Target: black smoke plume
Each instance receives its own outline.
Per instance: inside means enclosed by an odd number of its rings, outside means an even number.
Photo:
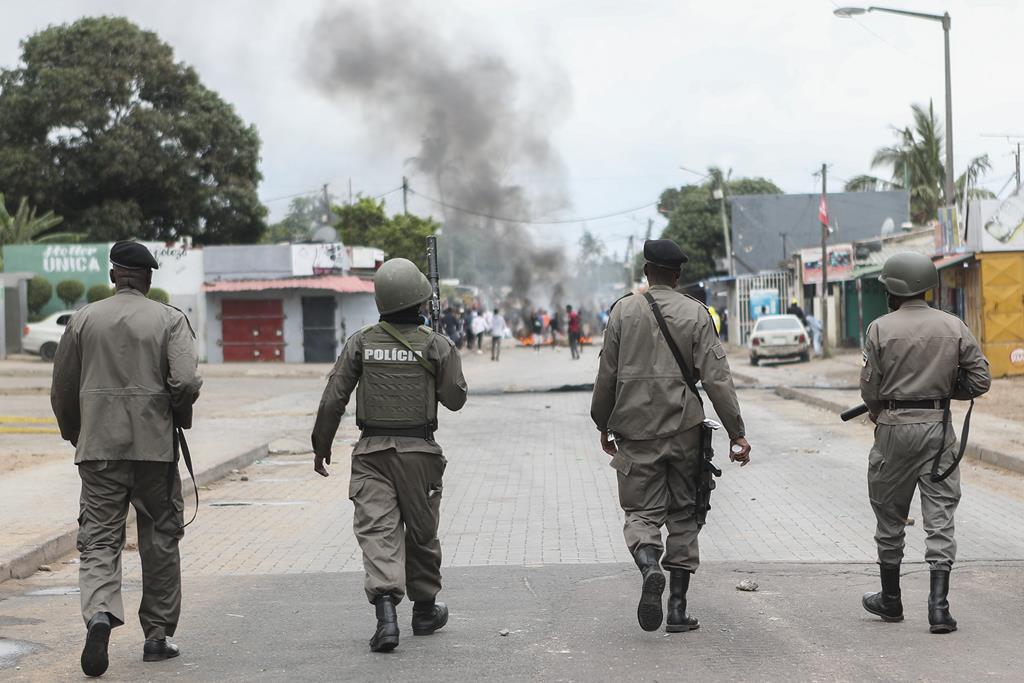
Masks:
[[[560,70],[549,66],[539,76],[523,77],[503,56],[485,47],[478,35],[445,35],[426,13],[416,13],[408,3],[375,3],[357,6],[349,3],[324,9],[313,30],[308,66],[317,86],[344,106],[358,106],[366,117],[369,133],[388,144],[407,144],[411,152],[407,161],[412,189],[447,205],[434,204],[431,211],[443,220],[444,231],[438,251],[442,276],[454,276],[468,284],[512,288],[513,295],[548,300],[545,291],[562,278],[566,262],[562,248],[538,248],[524,227],[514,220],[548,215],[567,206],[564,163],[550,141],[551,130],[567,111],[570,97],[567,80]]]

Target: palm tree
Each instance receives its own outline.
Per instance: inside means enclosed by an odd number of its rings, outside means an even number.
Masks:
[[[49,211],[40,216],[36,215],[37,209],[29,207],[27,198],[23,197],[16,212],[12,216],[6,208],[4,195],[0,192],[0,246],[18,244],[67,241],[76,242],[80,241],[80,235],[69,233],[49,233],[50,230],[62,222],[63,218]]]
[[[923,224],[936,218],[939,208],[951,200],[944,196],[945,165],[944,160],[944,135],[941,123],[936,118],[932,102],[930,100],[927,109],[917,104],[912,105],[913,127],[893,128],[896,138],[895,144],[878,149],[871,160],[871,168],[888,167],[892,170],[890,180],[871,175],[859,175],[846,182],[845,191],[908,190],[910,196],[911,216],[915,223]],[[977,187],[977,180],[992,168],[987,154],[971,159],[965,171],[956,181],[956,203],[961,206],[965,198],[992,196],[990,191]]]

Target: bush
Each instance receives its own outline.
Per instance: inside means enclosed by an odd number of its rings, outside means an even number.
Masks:
[[[27,304],[30,312],[34,315],[38,316],[41,310],[51,299],[53,292],[53,288],[51,284],[45,277],[37,275],[28,282],[27,291]]]
[[[85,292],[85,287],[83,283],[77,280],[66,280],[59,283],[56,289],[58,298],[62,300],[67,308],[71,308],[81,299]]]
[[[151,288],[148,294],[148,298],[165,304],[169,304],[169,297],[168,293],[164,290],[159,288]]]
[[[93,303],[112,296],[114,292],[113,288],[105,285],[94,285],[87,290],[86,295],[86,299],[88,303]]]

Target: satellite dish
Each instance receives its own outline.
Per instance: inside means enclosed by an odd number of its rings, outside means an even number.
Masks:
[[[881,236],[885,237],[894,234],[896,226],[894,221],[892,217],[887,217],[883,223],[881,227]]]
[[[328,226],[322,226],[315,231],[312,236],[311,241],[317,243],[332,243],[338,241],[337,232],[335,228]]]

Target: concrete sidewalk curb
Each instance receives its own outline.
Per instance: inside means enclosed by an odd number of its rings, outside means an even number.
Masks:
[[[1024,475],[1024,457],[996,451],[969,442],[965,451],[965,457],[979,461]],[[785,399],[798,401],[836,413],[840,413],[852,406],[845,405],[837,402],[815,396],[803,391],[784,386],[779,386],[774,389],[775,394]]]
[[[28,577],[37,571],[40,565],[56,562],[76,549],[78,526],[77,522],[65,526],[50,537],[27,549],[19,555],[0,562],[0,583],[10,579],[19,579]],[[203,470],[196,471],[196,485],[201,487],[220,480],[236,469],[241,469],[260,459],[268,456],[269,443],[265,443]],[[182,466],[180,470],[184,475],[182,482],[182,491],[185,501],[189,502],[194,499],[194,492],[186,470]]]

